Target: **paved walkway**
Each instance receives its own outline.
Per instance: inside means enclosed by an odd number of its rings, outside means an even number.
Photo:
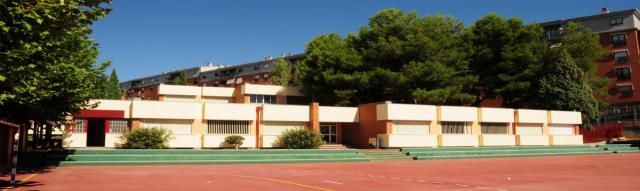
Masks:
[[[349,190],[477,190],[496,191],[519,190],[640,190],[640,154],[612,154],[601,155],[537,157],[447,160],[437,161],[397,161],[341,163],[270,164],[230,165],[187,165],[165,166],[100,166],[84,167],[80,166],[52,168],[41,172],[21,174],[18,178],[23,181],[21,186],[9,190],[232,190],[236,191],[247,190]],[[0,178],[5,184],[9,177],[5,175]]]

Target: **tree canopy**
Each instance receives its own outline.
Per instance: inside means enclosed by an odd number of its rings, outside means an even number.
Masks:
[[[415,12],[405,13],[396,9],[386,9],[370,18],[367,26],[361,27],[358,33],[349,34],[345,39],[334,33],[318,36],[306,45],[306,57],[300,65],[302,91],[313,96],[323,104],[352,105],[385,100],[408,103],[451,104],[468,104],[475,100],[475,95],[470,90],[477,78],[468,68],[468,55],[465,50],[469,46],[462,38],[464,28],[461,22],[455,18],[440,15],[421,17]]]
[[[95,82],[103,72],[105,65],[94,65],[98,52],[97,44],[88,36],[91,32],[89,26],[95,21],[107,15],[111,9],[107,7],[111,0],[75,0],[62,5],[59,1],[0,1],[0,62],[3,66],[0,70],[0,118],[21,122],[28,120],[45,121],[62,121],[67,116],[89,106],[89,99],[95,96]]]
[[[291,63],[286,60],[282,58],[275,60],[274,63],[274,68],[271,74],[273,82],[273,84],[282,86],[286,86],[293,85],[292,83],[294,76],[294,71],[292,66]]]
[[[180,71],[177,76],[173,81],[173,84],[176,85],[187,85],[186,78],[186,71]]]

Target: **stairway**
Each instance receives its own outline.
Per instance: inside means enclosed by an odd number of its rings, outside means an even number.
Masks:
[[[288,149],[242,150],[177,150],[173,149],[153,150],[130,150],[118,149],[116,150],[74,150],[52,151],[46,153],[42,153],[42,162],[49,165],[69,166],[88,165],[161,165],[184,164],[248,164],[271,163],[292,163],[315,162],[350,162],[369,161],[369,159],[357,154],[357,150],[349,149],[329,150],[331,149],[302,149],[298,150]]]
[[[344,145],[340,144],[325,144],[321,145],[318,149],[350,149]]]
[[[406,153],[401,152],[400,149],[359,149],[357,153],[372,161],[377,161],[398,160],[413,160],[413,158],[409,156],[408,157]]]
[[[608,154],[617,153],[640,152],[637,147],[631,147],[631,145],[606,145],[594,147],[587,145],[577,145],[575,146],[522,146],[500,147],[460,147],[438,148],[403,148],[401,152],[407,152],[409,156],[410,156],[417,160],[428,160],[451,159],[477,158],[517,157],[534,156],[574,155],[591,154]]]
[[[632,144],[606,144],[604,145],[597,145],[596,148],[600,148],[604,150],[613,152],[614,153],[640,153],[640,148],[632,146]]]

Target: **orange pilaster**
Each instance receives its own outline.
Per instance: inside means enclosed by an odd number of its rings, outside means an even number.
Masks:
[[[310,105],[310,109],[309,116],[310,114],[309,121],[309,128],[313,130],[318,132],[320,131],[319,114],[319,103],[317,102],[312,102]]]

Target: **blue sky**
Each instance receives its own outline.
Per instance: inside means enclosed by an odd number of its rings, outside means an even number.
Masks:
[[[380,10],[387,8],[396,8],[408,11],[416,11],[421,15],[432,15],[438,13],[456,17],[468,25],[487,13],[496,13],[508,17],[520,17],[526,22],[539,22],[597,14],[602,7],[608,7],[611,11],[640,8],[640,0],[445,0],[312,0],[231,0],[227,1],[209,0],[183,0],[179,1],[163,0],[115,0],[112,6],[113,12],[104,19],[94,24],[92,37],[100,44],[99,62],[106,60],[112,60],[121,81],[177,69],[204,65],[209,61],[219,64],[235,65],[260,60],[269,55],[278,56],[282,53],[304,53],[304,45],[317,35],[336,32],[342,35],[355,31],[361,26],[366,25],[368,18]]]

